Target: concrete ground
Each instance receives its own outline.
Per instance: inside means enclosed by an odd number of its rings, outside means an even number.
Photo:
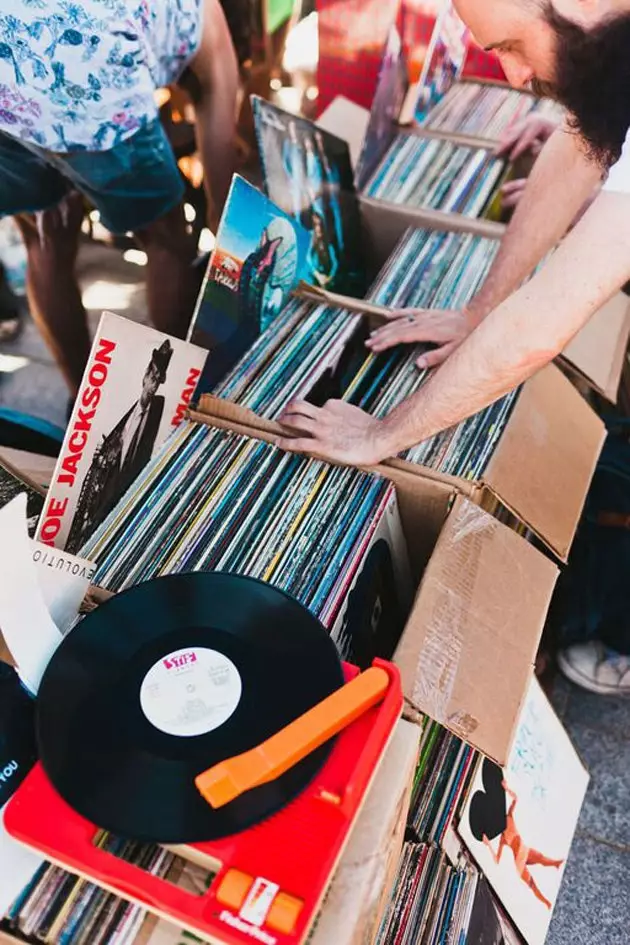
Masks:
[[[589,695],[559,678],[553,700],[592,778],[548,940],[549,945],[626,945],[630,940],[630,700],[606,699]],[[0,349],[0,404],[31,413],[64,426],[67,397],[63,382],[32,322],[28,319],[20,338]],[[87,244],[81,252],[80,276],[91,324],[95,327],[104,308],[145,322],[146,312],[142,287],[143,269],[122,259],[120,254],[103,246]]]

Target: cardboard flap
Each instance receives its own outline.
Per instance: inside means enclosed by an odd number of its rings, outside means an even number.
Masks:
[[[496,144],[493,140],[474,135],[460,133],[441,129],[435,130],[419,126],[408,129],[408,133],[420,138],[448,141],[456,144],[480,150],[486,150],[491,151],[495,149]]]
[[[422,207],[412,207],[387,201],[380,200],[360,194],[359,198],[362,209],[362,216],[366,216],[366,208],[376,207],[381,209],[381,215],[386,211],[395,218],[390,225],[397,223],[400,236],[410,227],[420,228],[425,227],[429,229],[441,231],[453,231],[473,234],[489,238],[500,238],[504,235],[506,227],[502,224],[481,218],[468,217],[458,214]]]
[[[326,131],[346,141],[349,147],[353,170],[357,167],[370,117],[369,111],[343,96],[337,96],[317,119],[317,125]]]
[[[19,477],[24,479],[44,495],[51,481],[56,463],[55,458],[6,447],[0,447],[0,461],[5,467],[19,471]]]
[[[420,586],[407,626],[394,659],[401,671],[405,696],[414,711],[426,714],[503,766],[507,761],[518,718],[530,684],[536,654],[558,571],[555,565],[522,538],[463,497],[458,497],[443,529]]]
[[[17,462],[23,457],[28,457],[30,454],[10,450],[3,448],[0,452],[0,463],[12,477],[20,481],[26,486],[43,497],[46,497],[46,488],[37,481],[37,477],[33,477],[30,472],[25,469],[18,468]],[[55,459],[49,462],[55,463]]]
[[[483,483],[548,545],[553,552],[563,560],[567,559],[605,436],[603,423],[557,367],[548,365],[524,385],[505,430],[483,477]]]
[[[612,403],[616,403],[630,332],[630,301],[624,293],[618,293],[592,317],[584,328],[570,343],[563,353],[562,358],[570,368],[574,368],[591,386]]]

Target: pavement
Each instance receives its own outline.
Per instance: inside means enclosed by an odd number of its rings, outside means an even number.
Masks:
[[[591,773],[591,782],[547,941],[549,945],[628,945],[630,941],[630,700],[597,697],[582,691],[559,677],[554,686],[553,701],[583,761]],[[0,405],[28,412],[64,427],[67,401],[65,385],[32,321],[27,317],[21,336],[14,342],[0,347]],[[124,261],[120,254],[102,245],[88,244],[82,249],[78,272],[91,325],[94,331],[103,308],[146,323],[147,316],[142,283],[143,267]]]

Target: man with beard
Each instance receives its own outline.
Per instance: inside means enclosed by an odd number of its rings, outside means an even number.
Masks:
[[[420,358],[419,367],[441,367],[428,384],[380,421],[351,405],[333,400],[320,409],[302,401],[289,404],[281,421],[298,432],[298,438],[281,440],[283,447],[353,465],[372,465],[461,422],[514,389],[558,355],[596,312],[630,278],[630,0],[454,0],[458,12],[482,47],[497,52],[510,84],[556,98],[567,110],[568,118],[544,147],[484,286],[464,311],[398,311],[367,343],[374,353],[401,343],[431,343],[437,347]],[[579,652],[572,677],[593,689],[604,676],[608,691],[630,692],[630,673],[625,656],[617,666],[615,655],[594,645]],[[608,177],[594,202],[549,260],[525,286],[521,284],[566,233],[581,207],[608,172]]]

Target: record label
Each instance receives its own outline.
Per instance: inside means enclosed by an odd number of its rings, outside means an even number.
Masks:
[[[178,649],[167,654],[153,665],[144,678],[140,691],[140,700],[143,713],[149,722],[162,733],[179,737],[193,737],[207,734],[221,727],[236,711],[242,695],[242,680],[237,668],[229,658],[216,650],[202,647]]]

